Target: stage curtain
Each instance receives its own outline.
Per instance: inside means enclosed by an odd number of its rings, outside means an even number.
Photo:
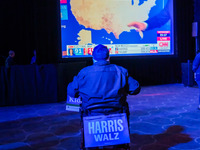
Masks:
[[[57,78],[56,65],[50,64],[46,65],[18,65],[14,66],[9,70],[4,67],[1,67],[1,71],[0,73],[1,77],[0,82],[1,80],[0,89],[0,106],[11,105],[17,105],[32,104],[45,103],[56,102],[57,100]]]

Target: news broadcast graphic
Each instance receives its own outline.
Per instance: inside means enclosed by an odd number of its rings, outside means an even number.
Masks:
[[[60,0],[61,5],[62,4],[66,4],[67,2],[67,0]]]
[[[80,104],[82,103],[80,97],[79,98],[75,98],[73,97],[67,96],[66,109],[68,111],[70,111],[79,112]]]
[[[74,58],[91,57],[93,49],[97,44],[104,44],[109,48],[110,56],[121,56],[164,55],[174,55],[174,44],[173,5],[173,0],[102,0],[68,0],[66,3],[62,0],[61,7],[61,24],[62,46],[62,58]],[[144,25],[144,29],[138,30],[139,25]]]
[[[68,20],[68,14],[67,5],[61,5],[60,9],[61,7],[61,20]]]
[[[130,143],[129,129],[128,127],[127,118],[125,113],[120,113],[122,114],[115,114],[105,115],[93,116],[83,117],[84,125],[84,131],[85,147],[92,147],[105,146],[123,144]]]

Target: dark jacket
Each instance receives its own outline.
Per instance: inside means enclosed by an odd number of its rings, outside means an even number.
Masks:
[[[159,28],[169,21],[170,19],[172,25],[173,23],[173,9],[172,5],[173,7],[173,2],[172,0],[168,0],[167,4],[166,5],[160,13],[151,18],[150,18],[146,21],[145,21],[148,25],[147,30],[150,30],[155,28]]]
[[[138,94],[140,91],[140,87],[138,82],[128,75],[128,73],[126,69],[122,67],[112,64],[111,64],[107,61],[99,61],[90,66],[89,66],[81,70],[78,75],[74,77],[73,82],[69,83],[67,90],[67,94],[72,97],[76,97],[80,95],[82,99],[82,107],[85,108],[90,105],[95,104],[105,104],[119,106],[124,106],[126,103],[126,97],[128,94],[135,95],[133,94]]]
[[[5,66],[7,69],[11,68],[11,66],[15,65],[15,62],[13,58],[9,56],[8,56],[5,62]]]
[[[196,76],[195,74],[195,79],[196,81],[200,81],[200,53],[198,53],[195,58],[193,62],[193,66],[192,69],[194,73],[195,71]]]

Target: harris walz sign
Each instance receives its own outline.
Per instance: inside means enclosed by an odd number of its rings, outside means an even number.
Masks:
[[[127,118],[125,113],[121,113],[123,114],[113,114],[109,115],[91,116],[85,117],[83,118],[84,124],[84,131],[85,143],[85,147],[94,147],[103,146],[114,145],[130,143],[129,129],[128,127]]]

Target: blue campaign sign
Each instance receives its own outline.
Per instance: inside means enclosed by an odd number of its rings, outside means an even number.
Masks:
[[[71,111],[73,111],[78,112],[80,107],[81,102],[81,98],[80,97],[76,98],[68,96],[67,97],[66,110]]]
[[[83,117],[84,125],[84,131],[85,143],[85,147],[96,147],[101,146],[116,145],[121,144],[130,143],[129,129],[128,127],[127,118],[125,113],[120,113],[122,114],[101,115],[97,116],[93,116]]]

